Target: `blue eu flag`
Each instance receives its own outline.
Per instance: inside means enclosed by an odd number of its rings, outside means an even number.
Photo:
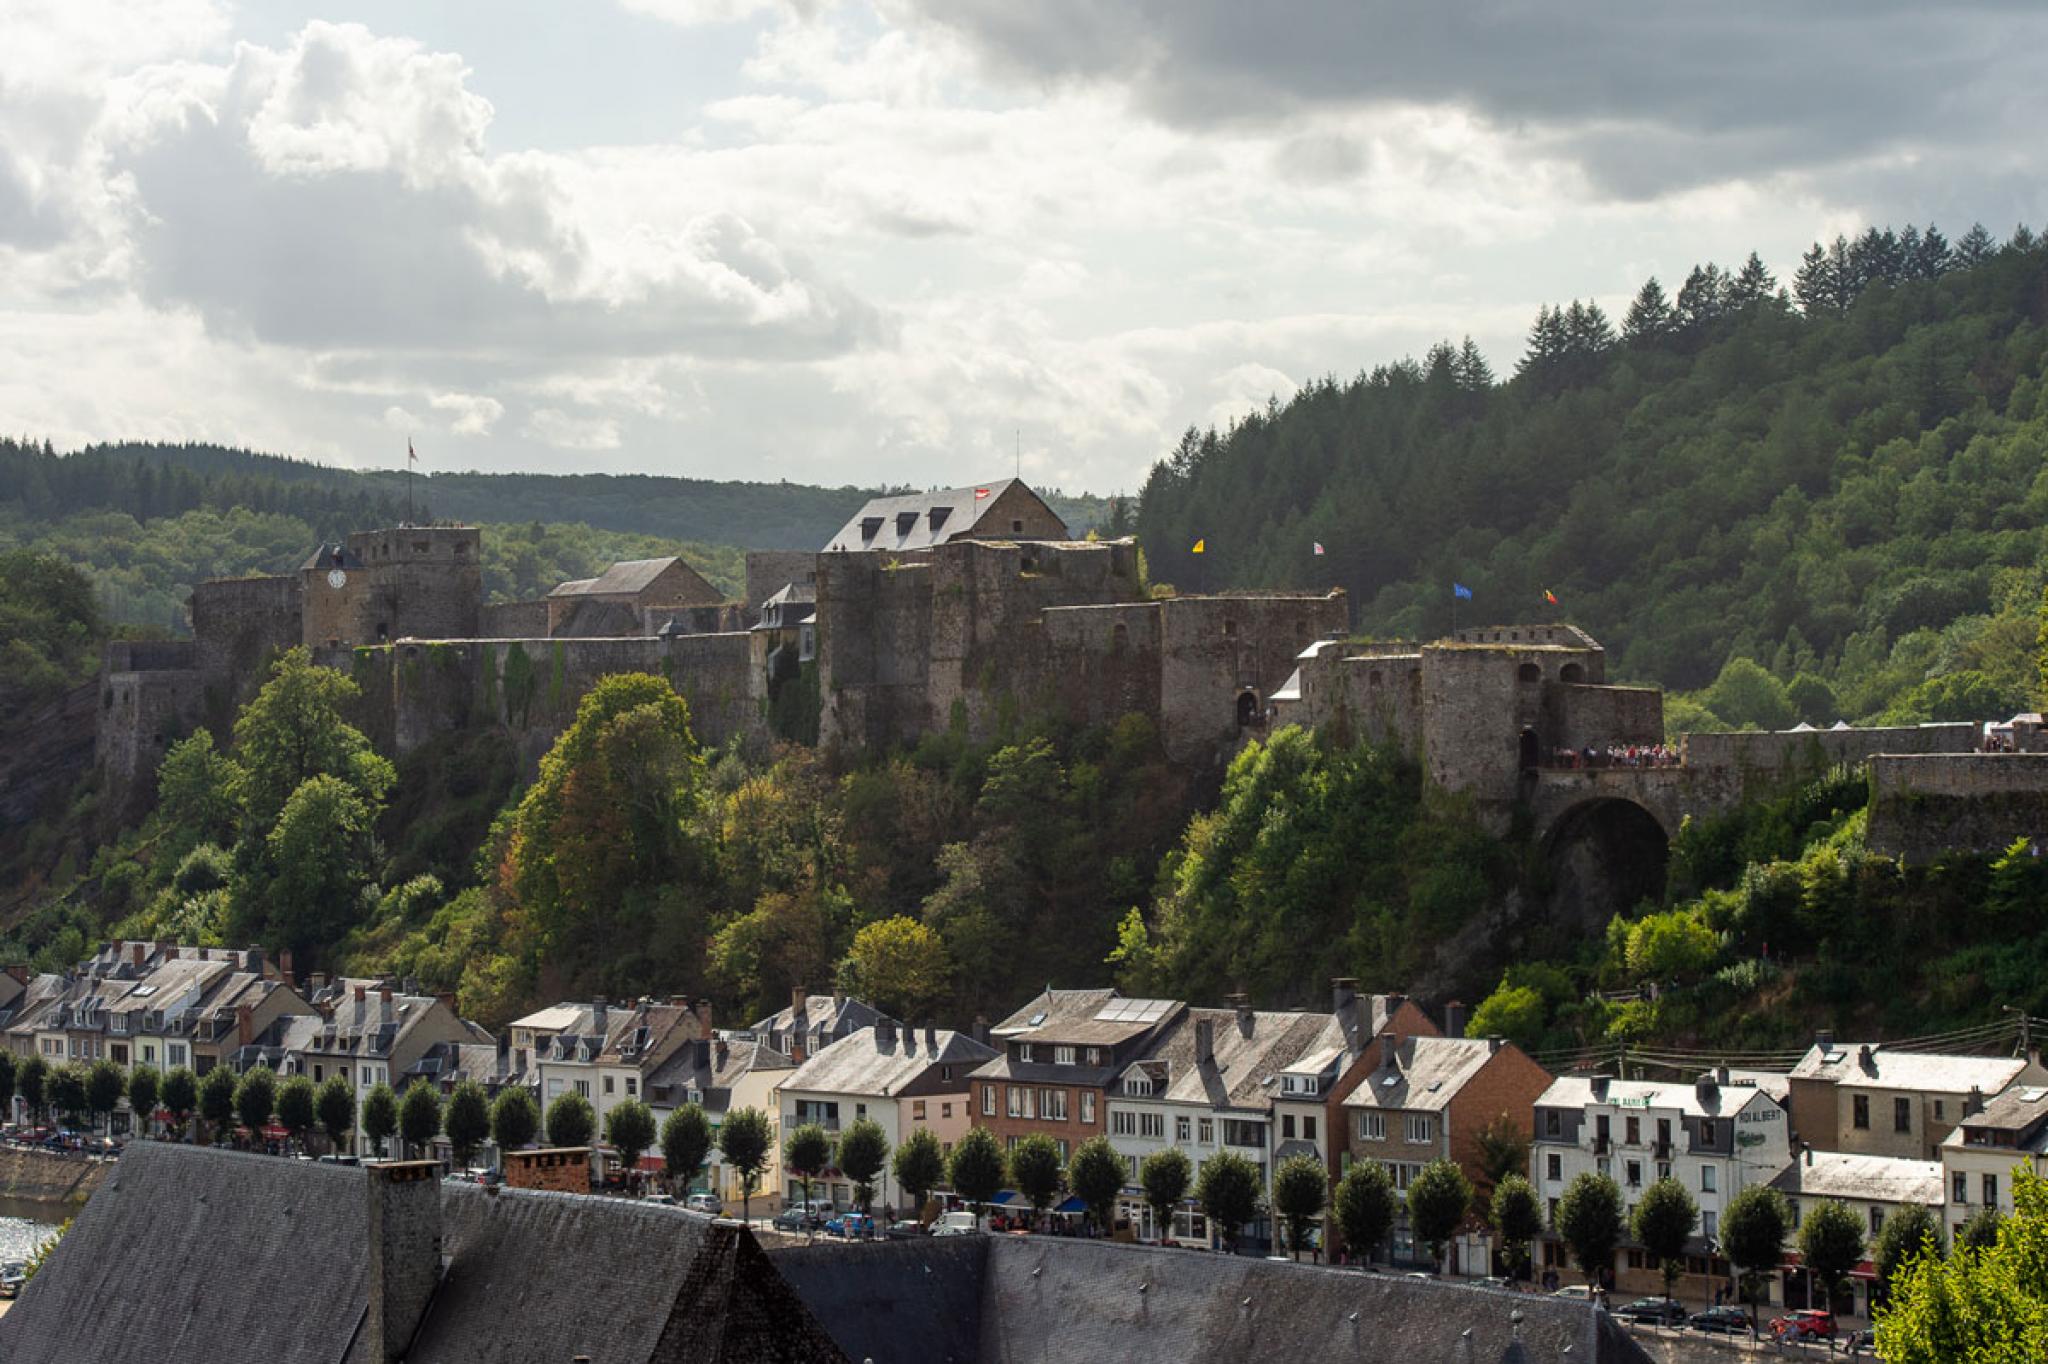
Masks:
[[[1473,594],[1470,588],[1462,584],[1454,582],[1453,587],[1454,597],[1458,599],[1472,599]]]

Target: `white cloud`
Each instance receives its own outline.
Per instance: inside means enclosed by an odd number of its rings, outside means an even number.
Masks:
[[[547,445],[573,450],[600,451],[617,449],[620,444],[619,422],[609,417],[578,416],[553,408],[539,408],[532,412],[524,428],[525,433]]]
[[[448,429],[452,434],[468,436],[488,435],[505,410],[502,402],[486,396],[463,393],[436,393],[429,398],[429,405],[434,410],[448,415]]]

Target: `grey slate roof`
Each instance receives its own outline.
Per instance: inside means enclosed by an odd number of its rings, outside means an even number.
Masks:
[[[551,597],[633,595],[646,590],[665,572],[678,565],[693,577],[701,576],[675,556],[652,559],[614,562],[602,575],[592,579],[564,581],[549,593]]]
[[[1943,1168],[1940,1161],[1825,1151],[1807,1151],[1771,1180],[1771,1186],[1789,1195],[1893,1203],[1920,1203],[1935,1207],[1943,1202]]]
[[[1889,1089],[1919,1092],[1963,1093],[1975,1086],[1987,1096],[2000,1092],[2028,1071],[2027,1057],[1992,1057],[1893,1050],[1880,1044],[1836,1043],[1825,1049],[1818,1045],[1811,1047],[1790,1072],[1791,1077],[1831,1079],[1853,1088]]]
[[[1148,1059],[1167,1062],[1168,1082],[1162,1098],[1167,1102],[1198,1103],[1217,1108],[1267,1109],[1278,1092],[1277,1075],[1319,1042],[1330,1016],[1305,1013],[1251,1012],[1248,1025],[1241,1024],[1234,1009],[1189,1008],[1148,1053]],[[1211,1023],[1213,1061],[1205,1066],[1195,1064],[1198,1022]]]
[[[946,1030],[935,1032],[935,1046],[927,1047],[922,1030],[896,1029],[886,1038],[872,1025],[828,1045],[779,1082],[783,1090],[888,1096],[898,1093],[934,1065],[949,1064],[958,1067],[954,1077],[958,1090],[966,1091],[968,1072],[997,1056],[997,1052],[962,1033]]]
[[[871,499],[824,547],[826,551],[895,550],[923,550],[961,538],[971,538],[978,521],[1019,481],[1011,477],[984,484]],[[864,523],[879,521],[875,535],[864,535]],[[976,497],[977,490],[986,490],[985,497]]]
[[[1477,1038],[1416,1037],[1403,1038],[1396,1050],[1398,1066],[1383,1065],[1344,1100],[1344,1108],[1378,1108],[1413,1111],[1444,1109],[1458,1092],[1495,1054],[1489,1040]]]

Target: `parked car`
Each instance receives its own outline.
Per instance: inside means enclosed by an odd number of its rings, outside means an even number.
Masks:
[[[26,1267],[24,1262],[10,1261],[0,1265],[0,1298],[13,1298],[17,1296],[25,1280]]]
[[[1612,1315],[1623,1320],[1668,1327],[1681,1327],[1688,1321],[1688,1312],[1682,1305],[1668,1298],[1649,1297],[1636,1300],[1614,1311]]]
[[[785,1209],[774,1217],[772,1225],[776,1230],[788,1232],[799,1232],[805,1230],[807,1226],[812,1225],[810,1217],[801,1207],[792,1206]]]
[[[867,1237],[873,1233],[874,1222],[871,1216],[855,1212],[849,1212],[829,1220],[825,1223],[824,1230],[829,1234],[846,1238]]]
[[[716,1216],[722,1214],[723,1210],[722,1200],[716,1194],[705,1192],[689,1194],[684,1204],[689,1210]]]
[[[1692,1329],[1703,1332],[1732,1335],[1747,1335],[1752,1331],[1748,1313],[1738,1305],[1723,1305],[1709,1308],[1688,1317],[1688,1324]]]
[[[1818,1309],[1798,1309],[1774,1319],[1770,1324],[1769,1331],[1772,1337],[1779,1340],[1832,1339],[1836,1333],[1836,1322],[1831,1312]]]
[[[1591,1301],[1593,1294],[1593,1289],[1588,1285],[1572,1285],[1553,1291],[1552,1296],[1569,1300],[1584,1301]]]
[[[1487,1276],[1476,1281],[1476,1286],[1501,1291],[1516,1291],[1517,1286],[1514,1282],[1504,1277],[1496,1276]]]

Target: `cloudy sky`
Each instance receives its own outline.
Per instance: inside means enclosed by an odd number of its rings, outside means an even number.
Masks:
[[[428,468],[640,471],[836,483],[971,481],[1008,468],[1019,442],[1026,476],[1073,490],[1131,490],[1186,425],[1218,422],[1326,372],[1342,376],[1470,333],[1505,373],[1539,303],[1591,295],[1618,309],[1642,279],[1758,250],[1785,275],[1812,238],[1869,223],[2048,223],[2047,8],[2031,0],[1645,4],[1640,0],[1410,0],[262,0],[0,0],[0,429],[75,444],[121,437],[218,440],[347,464],[399,464],[410,436]]]

